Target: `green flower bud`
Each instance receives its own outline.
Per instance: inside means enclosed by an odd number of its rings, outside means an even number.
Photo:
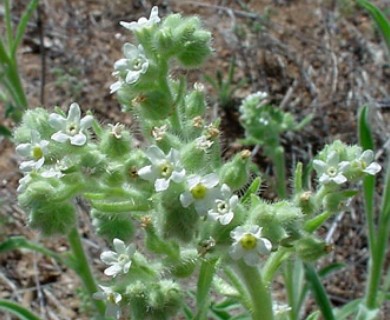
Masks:
[[[44,109],[40,108],[36,108],[34,109],[30,109],[25,112],[23,116],[21,124],[14,132],[14,139],[16,144],[25,143],[29,143],[31,140],[31,131],[36,130],[40,135],[41,139],[50,140],[51,135],[55,132],[49,124],[48,120],[49,116],[48,112]]]
[[[23,193],[19,195],[18,200],[20,205],[25,208],[34,208],[38,207],[43,206],[49,203],[57,200],[57,194],[58,190],[56,189],[60,185],[53,180],[54,187],[48,180],[38,180],[30,183],[27,188]]]
[[[180,194],[184,192],[184,186],[181,184],[171,183],[169,189],[161,193],[160,203],[161,207],[161,211],[159,215],[161,219],[156,225],[162,228],[161,233],[165,239],[171,238],[180,240],[184,242],[189,242],[193,239],[199,219],[199,216],[192,205],[186,209],[182,206],[179,200]]]
[[[194,118],[198,116],[203,116],[206,108],[206,104],[203,84],[196,83],[194,86],[194,90],[185,97],[185,113],[188,118]]]
[[[134,99],[132,101],[133,106],[137,108],[137,111],[139,111],[142,117],[152,120],[163,120],[167,118],[173,111],[173,102],[170,97],[168,93],[162,90],[152,90],[139,95]]]
[[[131,149],[131,137],[130,133],[125,130],[123,125],[118,123],[114,126],[111,125],[111,130],[105,131],[103,135],[100,143],[99,148],[103,153],[108,155],[112,158],[118,158],[123,156],[129,153]]]
[[[106,172],[107,161],[105,156],[100,152],[97,150],[91,150],[90,152],[86,153],[83,154],[80,158],[80,168],[83,173],[87,176],[99,176],[102,174]]]
[[[135,230],[134,226],[129,214],[125,213],[119,213],[113,214],[101,212],[92,208],[91,214],[92,218],[92,223],[96,230],[97,234],[107,239],[111,243],[115,238],[123,240],[125,242],[130,242],[133,238]]]
[[[210,163],[210,156],[207,152],[210,148],[212,144],[211,140],[209,148],[202,146],[199,142],[199,140],[196,140],[184,146],[181,150],[181,162],[186,169],[187,167],[190,172],[204,171],[206,165]]]
[[[249,166],[251,162],[251,154],[249,150],[244,150],[237,154],[236,154],[232,160],[223,165],[219,174],[221,182],[227,184],[231,189],[236,190],[244,186],[247,182],[249,178]]]
[[[170,258],[163,262],[169,267],[169,271],[172,275],[176,277],[181,278],[189,277],[194,271],[199,259],[198,251],[193,249],[182,250],[179,261],[174,261]]]
[[[29,223],[31,227],[40,230],[44,236],[65,235],[72,230],[71,229],[75,227],[76,223],[76,218],[75,209],[71,203],[65,202],[57,202],[45,206],[33,208],[32,209],[29,216]]]
[[[160,320],[164,319],[168,320],[173,318],[180,308],[182,307],[183,297],[182,291],[178,284],[170,280],[161,280],[156,288],[152,289],[149,295],[149,307],[151,307],[151,319]]]
[[[296,195],[295,200],[296,205],[300,208],[303,214],[307,215],[311,215],[315,213],[317,211],[318,207],[315,201],[315,197],[313,196],[312,192],[308,191],[306,191]]]
[[[340,192],[336,192],[327,194],[323,200],[323,205],[325,209],[326,210],[330,212],[337,212],[343,209],[347,201],[357,194],[357,191],[351,190],[347,190]]]
[[[131,318],[136,319],[148,319],[147,314],[148,306],[147,302],[148,296],[148,289],[145,283],[140,281],[138,281],[129,285],[126,289],[126,294],[130,303],[131,307]]]
[[[298,240],[295,244],[296,252],[301,259],[305,261],[313,261],[318,260],[322,256],[329,253],[332,249],[330,245],[327,244],[323,241],[313,237],[309,237]]]

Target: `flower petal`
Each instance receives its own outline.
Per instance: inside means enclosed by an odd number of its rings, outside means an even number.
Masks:
[[[150,181],[154,181],[158,176],[158,172],[153,167],[149,165],[150,166],[146,166],[138,170],[138,174],[142,179]]]
[[[106,252],[102,252],[100,256],[100,260],[102,260],[105,264],[110,265],[111,265],[117,262],[118,258],[118,254],[116,252],[110,251],[104,251]]]
[[[80,132],[79,133],[75,135],[70,137],[70,143],[73,145],[79,146],[83,146],[86,143],[87,139],[86,135]]]
[[[206,175],[205,175],[202,180],[202,181],[206,188],[210,189],[214,187],[219,183],[219,179],[217,174],[213,173],[211,173]]]
[[[170,179],[176,183],[180,183],[184,181],[185,177],[185,173],[186,173],[185,169],[180,170],[182,171],[173,171],[171,176]]]
[[[164,191],[168,189],[170,183],[170,179],[157,179],[154,184],[156,192],[159,192]]]
[[[166,159],[166,157],[164,153],[161,149],[154,145],[151,145],[145,152],[145,153],[147,157],[152,163],[152,164],[156,164],[160,162],[161,161]]]
[[[233,211],[232,213],[231,211],[226,214],[222,215],[219,216],[219,221],[221,224],[222,225],[228,225],[232,220],[234,216]]]
[[[31,143],[25,143],[18,145],[16,148],[16,150],[21,156],[26,157],[31,157],[32,146]]]
[[[381,166],[377,163],[376,162],[372,162],[367,168],[362,171],[371,175],[375,175],[376,174],[381,170]]]
[[[79,123],[81,115],[81,113],[79,105],[76,103],[72,103],[70,106],[67,119],[67,122],[74,122]]]
[[[64,133],[60,132],[58,132],[54,133],[51,137],[51,139],[58,142],[63,143],[67,142],[70,138],[70,136]]]
[[[87,129],[91,127],[93,122],[93,116],[91,115],[87,115],[81,119],[80,122],[80,130],[84,130]]]
[[[115,264],[104,270],[104,274],[108,275],[106,276],[111,276],[115,277],[120,273],[122,272],[122,267],[117,264]]]
[[[49,119],[48,121],[50,125],[50,126],[57,130],[64,130],[66,127],[67,120],[62,116],[58,114],[54,113],[53,113],[49,115]]]
[[[182,193],[179,198],[180,198],[180,201],[183,207],[186,208],[190,206],[193,202],[194,200],[190,192],[186,191],[187,192]]]
[[[116,238],[113,240],[113,244],[115,251],[119,254],[127,253],[126,252],[126,248],[125,243],[121,240]]]

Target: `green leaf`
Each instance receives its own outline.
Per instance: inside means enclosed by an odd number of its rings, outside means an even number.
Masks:
[[[331,303],[327,294],[313,265],[308,263],[304,263],[306,279],[310,284],[311,290],[313,294],[315,300],[320,309],[323,316],[325,320],[336,320],[335,316],[334,316]]]
[[[383,36],[388,49],[390,54],[390,23],[383,12],[373,4],[366,0],[357,0],[357,3],[369,12],[376,23],[379,29]]]
[[[16,236],[7,239],[0,244],[0,253],[9,251],[17,249],[26,249],[37,252],[54,259],[58,262],[69,266],[69,265],[62,256],[52,251],[37,243],[31,241],[21,236]]]
[[[349,302],[340,308],[336,310],[335,315],[338,320],[341,320],[346,319],[350,316],[358,311],[360,303],[361,303],[361,299],[357,299]]]
[[[0,299],[0,310],[2,310],[10,313],[17,316],[18,317],[23,320],[43,320],[27,309],[16,303],[8,300]]]
[[[358,119],[358,133],[360,145],[365,149],[369,149],[373,150],[374,148],[374,144],[371,129],[369,124],[369,120],[368,115],[369,109],[367,106],[363,106],[360,110],[359,112]]]
[[[248,189],[247,189],[245,193],[241,198],[241,203],[246,203],[250,198],[252,194],[257,194],[260,188],[261,184],[261,179],[260,177],[256,177],[252,182]]]
[[[3,136],[9,138],[12,136],[12,132],[5,126],[4,125],[0,125],[0,136]]]
[[[30,20],[31,16],[37,7],[39,2],[39,0],[31,0],[29,4],[23,14],[16,29],[15,40],[12,47],[11,56],[15,58],[17,48],[18,48],[24,35],[29,19]]]

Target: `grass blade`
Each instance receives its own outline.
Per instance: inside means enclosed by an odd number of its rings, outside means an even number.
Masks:
[[[23,320],[41,320],[41,318],[40,318],[30,311],[18,304],[14,302],[8,300],[0,299],[0,310],[2,310],[10,313],[17,316],[18,317]]]
[[[323,316],[325,320],[336,320],[335,316],[334,316],[331,303],[327,294],[314,267],[308,263],[304,263],[306,278],[310,284],[313,295],[316,302],[320,309]]]
[[[383,12],[373,4],[366,0],[357,0],[357,3],[369,12],[372,17],[376,23],[379,29],[383,36],[388,49],[389,55],[390,53],[390,23]]]
[[[12,57],[15,57],[17,48],[18,48],[24,35],[29,19],[30,20],[31,16],[37,7],[39,2],[39,0],[31,0],[28,6],[24,12],[17,27],[16,33],[15,36],[15,40],[12,47],[11,54]]]

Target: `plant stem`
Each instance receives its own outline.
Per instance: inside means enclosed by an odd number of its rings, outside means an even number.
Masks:
[[[242,260],[237,263],[237,269],[239,275],[246,287],[251,298],[252,306],[251,304],[252,320],[274,320],[273,314],[272,303],[270,292],[264,284],[261,274],[257,268],[246,265]]]
[[[272,280],[276,272],[281,265],[284,260],[289,256],[290,252],[285,248],[279,248],[279,250],[271,255],[267,261],[263,268],[262,274],[265,284],[269,284]]]
[[[86,254],[82,245],[81,239],[78,231],[76,227],[69,233],[68,238],[72,252],[74,257],[74,261],[76,264],[76,268],[77,272],[90,296],[99,291],[94,278],[92,274]],[[105,306],[103,302],[98,300],[93,300],[94,303],[97,310],[101,316],[104,316],[105,310]]]

